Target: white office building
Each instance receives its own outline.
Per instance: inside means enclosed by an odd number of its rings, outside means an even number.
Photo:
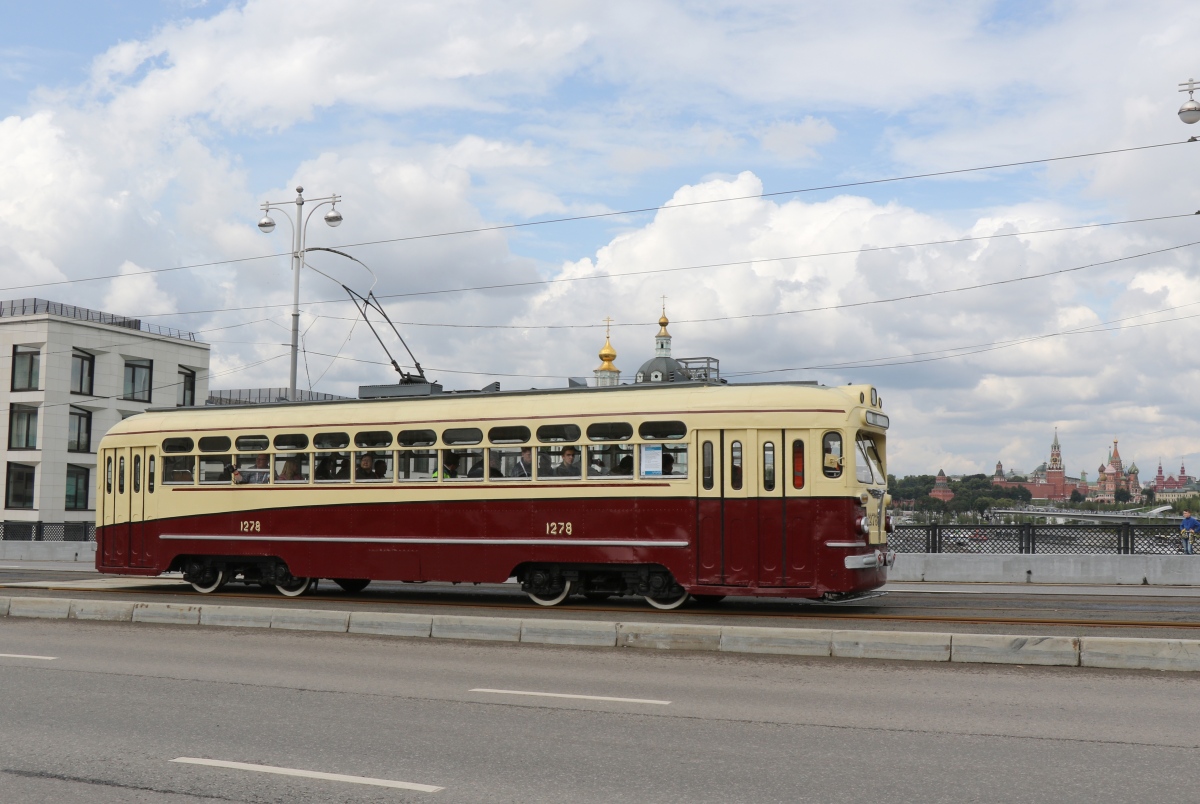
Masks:
[[[96,448],[102,436],[118,421],[153,406],[205,404],[210,347],[196,340],[196,335],[102,312],[36,299],[0,302],[0,399],[9,416],[0,465],[4,471],[4,540],[85,540],[94,522],[97,475]]]

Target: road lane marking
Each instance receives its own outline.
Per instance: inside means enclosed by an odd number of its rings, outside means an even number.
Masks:
[[[24,659],[33,660],[41,660],[50,661],[55,660],[59,657],[32,655],[10,654],[0,654],[0,658]]]
[[[542,692],[476,688],[468,691],[473,692],[496,694],[546,697],[568,699],[588,700],[648,704],[655,705],[669,705],[671,701],[616,697]]]
[[[443,787],[383,779],[304,770],[220,760],[186,757],[180,757],[169,761],[180,763],[249,771],[358,784],[433,793],[441,791]]]

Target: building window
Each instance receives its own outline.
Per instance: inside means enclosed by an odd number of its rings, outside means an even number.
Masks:
[[[124,376],[123,399],[146,402],[151,402],[152,360],[126,360],[124,370]]]
[[[196,380],[196,372],[180,366],[178,373],[179,377],[177,397],[177,406],[195,406]]]
[[[9,449],[14,450],[31,450],[37,448],[37,428],[38,408],[34,406],[15,404],[10,406]]]
[[[91,395],[94,389],[94,355],[76,352],[72,354],[71,393]]]
[[[13,365],[11,389],[15,391],[38,390],[39,385],[40,361],[40,349],[33,347],[21,346],[14,346],[13,355]]]
[[[68,452],[91,453],[90,444],[91,422],[92,412],[71,406],[69,417]]]
[[[6,507],[10,509],[34,509],[34,484],[35,470],[33,466],[15,463],[7,464]]]
[[[88,510],[89,474],[88,467],[83,467],[68,465],[67,469],[65,507],[68,510]]]

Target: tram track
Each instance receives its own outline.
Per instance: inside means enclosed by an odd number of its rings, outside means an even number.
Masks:
[[[379,597],[310,595],[300,599],[281,599],[254,592],[219,592],[200,596],[189,590],[110,589],[87,591],[88,595],[153,595],[202,602],[251,601],[285,607],[318,607],[323,604],[475,610],[526,618],[533,614],[613,615],[614,619],[681,618],[699,616],[727,621],[761,619],[803,621],[880,622],[898,625],[898,623],[1200,630],[1200,611],[1176,608],[1161,610],[1164,615],[1176,614],[1191,617],[1188,620],[1112,619],[1080,616],[995,616],[973,612],[1011,611],[1013,607],[980,607],[895,605],[886,606],[892,612],[902,609],[953,612],[968,609],[971,613],[888,613],[879,611],[853,611],[822,606],[807,611],[731,611],[708,605],[702,608],[688,607],[671,611],[595,605],[560,605],[551,609],[485,601],[390,599]],[[42,587],[45,591],[80,593],[84,591],[73,587]],[[1081,607],[1058,607],[1080,612]]]

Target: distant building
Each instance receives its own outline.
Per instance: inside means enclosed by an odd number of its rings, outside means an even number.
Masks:
[[[1157,499],[1165,499],[1163,495],[1182,490],[1189,486],[1194,484],[1196,479],[1187,475],[1185,464],[1181,461],[1179,476],[1164,476],[1161,458],[1158,463],[1157,473],[1149,488],[1153,489]]]
[[[947,478],[943,470],[939,470],[935,480],[935,484],[929,495],[929,496],[942,501],[947,502],[953,499],[954,495],[953,491],[949,488]]]
[[[1002,465],[998,460],[992,484],[1004,488],[1022,487],[1029,490],[1033,498],[1060,501],[1069,499],[1073,491],[1078,491],[1086,497],[1089,490],[1085,475],[1081,474],[1079,478],[1068,477],[1063,463],[1059,439],[1056,429],[1050,449],[1050,459],[1037,467],[1023,480],[1014,480],[1012,472],[1008,477],[1004,474]]]
[[[210,348],[190,333],[144,323],[139,320],[40,299],[0,301],[0,354],[12,356],[0,365],[0,400],[8,410],[8,434],[3,446],[5,539],[83,539],[95,517],[96,447],[102,436],[117,422],[153,406],[191,406],[207,397]],[[47,527],[63,530],[63,535],[47,532]]]
[[[1123,490],[1129,493],[1132,502],[1140,502],[1142,498],[1142,489],[1139,479],[1139,470],[1134,462],[1126,469],[1119,453],[1118,442],[1114,440],[1107,464],[1099,466],[1097,481],[1090,498],[1098,502],[1114,502],[1116,493]]]

